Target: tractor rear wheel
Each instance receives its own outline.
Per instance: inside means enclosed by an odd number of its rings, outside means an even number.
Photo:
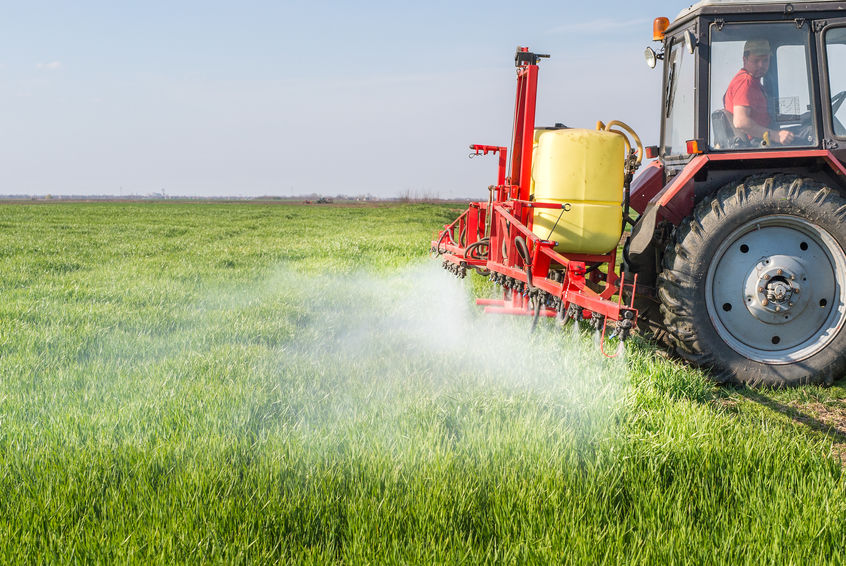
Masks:
[[[738,184],[727,186],[699,204],[692,215],[679,226],[665,254],[657,288],[664,320],[677,354],[691,362],[712,368],[715,380],[753,385],[790,386],[808,383],[830,383],[844,374],[846,359],[846,200],[836,191],[815,180],[786,175],[751,177]]]

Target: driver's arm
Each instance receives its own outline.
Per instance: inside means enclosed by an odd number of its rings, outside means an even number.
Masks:
[[[748,106],[734,105],[733,124],[735,128],[753,138],[763,138],[765,132],[769,132],[769,139],[783,145],[791,142],[794,138],[793,133],[787,130],[772,130],[761,125],[751,118],[751,108]]]

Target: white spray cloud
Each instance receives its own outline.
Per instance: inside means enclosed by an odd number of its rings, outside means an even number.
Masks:
[[[280,364],[282,374],[310,372],[319,391],[314,402],[328,406],[315,412],[321,421],[308,424],[329,432],[350,426],[355,420],[378,414],[383,431],[399,426],[417,407],[448,404],[483,406],[487,400],[495,404],[509,398],[535,398],[537,405],[580,415],[577,419],[590,435],[608,425],[621,400],[626,379],[625,363],[606,360],[595,346],[571,330],[563,331],[552,323],[539,325],[539,330],[530,336],[530,318],[483,314],[474,304],[467,288],[432,262],[381,275],[363,273],[344,277],[316,277],[300,281],[305,318],[300,321],[296,339],[289,345]],[[276,276],[278,282],[290,279]]]

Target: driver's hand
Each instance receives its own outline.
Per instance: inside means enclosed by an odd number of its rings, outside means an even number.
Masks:
[[[794,139],[794,134],[787,130],[778,130],[778,140],[779,144],[784,145],[791,143]]]

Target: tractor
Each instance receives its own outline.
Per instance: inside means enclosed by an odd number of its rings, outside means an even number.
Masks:
[[[705,368],[717,382],[779,387],[814,383],[829,384],[846,374],[846,17],[846,1],[795,2],[704,0],[681,12],[674,20],[656,18],[652,32],[656,46],[646,48],[647,65],[662,68],[660,144],[644,147],[635,133],[622,122],[598,123],[596,131],[534,125],[539,63],[546,57],[521,46],[515,55],[517,90],[512,146],[471,145],[474,153],[499,155],[497,184],[489,186],[488,199],[471,203],[461,216],[438,232],[431,245],[448,270],[460,276],[474,270],[502,287],[502,299],[477,299],[486,311],[528,315],[536,321],[542,316],[591,324],[605,339],[625,340],[635,329],[686,361]],[[650,160],[636,177],[635,170],[645,160]]]

